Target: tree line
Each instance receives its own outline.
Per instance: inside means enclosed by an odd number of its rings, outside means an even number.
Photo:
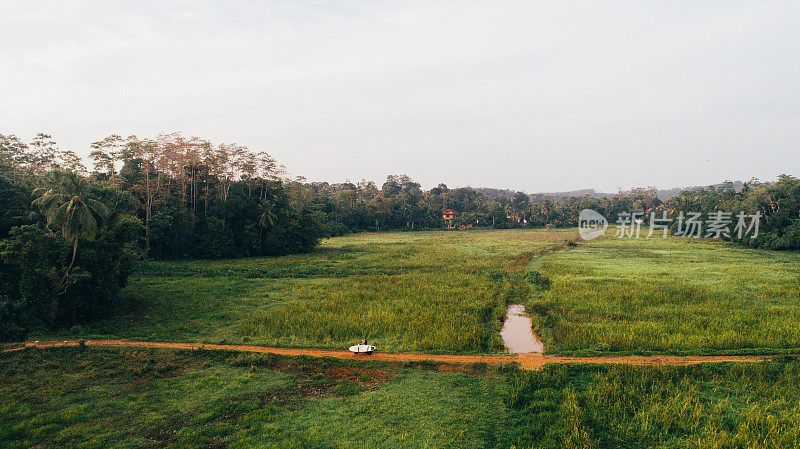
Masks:
[[[306,186],[313,190],[313,208],[325,213],[324,229],[328,236],[363,231],[431,229],[443,227],[442,209],[454,209],[458,214],[455,223],[458,227],[518,228],[529,227],[575,227],[581,210],[591,209],[603,214],[613,225],[623,213],[637,213],[646,218],[651,214],[672,219],[671,231],[677,232],[679,213],[698,212],[705,217],[720,210],[735,217],[738,213],[759,214],[761,218],[758,237],[737,239],[733,234],[728,238],[753,247],[778,250],[800,250],[800,179],[783,174],[774,182],[763,182],[755,179],[739,185],[729,182],[707,187],[686,189],[665,200],[659,199],[656,187],[638,188],[597,199],[589,195],[549,198],[517,192],[509,197],[502,195],[489,196],[469,187],[450,189],[443,183],[427,191],[409,177],[390,175],[380,188],[371,182],[329,184],[325,183],[311,183]]]
[[[665,201],[665,208],[670,216],[675,217],[681,211],[691,211],[700,212],[706,215],[722,211],[731,213],[734,217],[740,213],[753,215],[758,214],[761,218],[757,237],[745,236],[740,239],[733,235],[727,238],[751,247],[775,250],[800,250],[800,179],[789,175],[780,175],[775,182],[763,182],[755,179],[745,183],[741,189],[737,189],[729,182],[714,186],[685,190]]]

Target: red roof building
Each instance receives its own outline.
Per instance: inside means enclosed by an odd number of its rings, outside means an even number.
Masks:
[[[454,229],[455,227],[453,222],[457,215],[456,211],[452,209],[444,209],[442,213],[443,213],[443,217],[444,223],[446,229]]]

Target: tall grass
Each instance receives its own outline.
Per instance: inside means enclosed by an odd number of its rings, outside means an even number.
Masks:
[[[529,303],[530,310],[536,312],[535,323],[551,352],[599,351],[722,352],[769,350],[790,350],[800,348],[800,255],[743,248],[724,243],[671,238],[646,240],[628,240],[608,239],[563,250],[536,260],[531,268],[543,272],[550,280],[552,285],[537,294]]]
[[[700,365],[688,367],[658,367],[549,365],[541,372],[517,373],[508,380],[516,387],[509,390],[506,401],[510,408],[508,428],[513,429],[502,442],[506,447],[554,447],[575,448],[608,447],[631,448],[647,447],[670,448],[788,448],[800,446],[800,364],[795,361],[790,363],[775,362],[758,364]]]
[[[510,230],[494,231],[359,234],[325,240],[315,253],[282,257],[213,261],[144,262],[122,295],[134,306],[129,313],[91,326],[89,334],[139,339],[267,344],[287,346],[343,348],[365,336],[382,350],[473,353],[502,351],[499,331],[507,304],[526,299],[528,283],[524,282],[524,268],[532,257],[563,245],[565,240],[574,238],[574,230]]]
[[[513,369],[462,367],[429,363],[412,367],[398,364],[303,357],[240,354],[217,351],[179,351],[97,348],[89,346],[82,353],[78,348],[30,349],[0,356],[0,448],[57,447],[105,448],[110,447],[420,448],[791,448],[800,446],[800,362],[794,360],[747,364],[720,364],[683,367],[637,367],[617,365],[548,365],[540,372],[524,372]]]
[[[453,447],[490,447],[503,416],[502,382],[495,376],[478,376],[456,373],[440,373],[435,369],[404,369],[401,365],[321,359],[250,356],[208,351],[177,352],[101,349],[91,348],[81,354],[74,348],[42,351],[28,350],[0,357],[0,448],[58,447],[101,448],[154,447],[195,448],[221,447],[265,448],[375,447],[396,448]]]

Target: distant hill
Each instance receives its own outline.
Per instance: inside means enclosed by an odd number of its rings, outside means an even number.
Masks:
[[[558,192],[553,192],[533,193],[528,195],[533,203],[546,199],[558,202],[570,197],[579,197],[588,196],[594,198],[601,198],[614,196],[614,194],[598,192],[594,189],[581,189],[581,190]],[[484,187],[473,188],[474,190],[491,198],[498,198],[503,197],[511,199],[516,192],[515,190]]]
[[[599,192],[594,189],[582,189],[578,190],[559,192],[542,192],[529,194],[531,201],[536,202],[548,199],[552,201],[559,202],[570,197],[582,197],[587,196],[598,199],[606,198],[621,194],[627,193],[629,191],[621,191],[617,193],[611,193]],[[503,197],[511,199],[516,192],[515,190],[484,187],[479,187],[473,189],[492,198],[496,198]],[[679,187],[667,189],[657,189],[656,195],[662,202],[676,195],[683,191],[707,187],[709,186],[691,186],[689,187]],[[733,185],[736,191],[740,191],[745,183],[741,181],[734,181]],[[723,183],[712,185],[720,187]]]
[[[531,201],[535,202],[547,199],[558,202],[570,197],[582,197],[586,196],[599,199],[614,196],[614,194],[609,193],[599,192],[594,189],[582,189],[578,190],[561,192],[552,192],[536,193],[530,194]]]
[[[515,190],[504,189],[485,187],[478,187],[472,189],[491,198],[498,198],[503,197],[511,199],[515,193]]]

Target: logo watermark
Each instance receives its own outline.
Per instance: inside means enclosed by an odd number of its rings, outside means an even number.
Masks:
[[[608,221],[602,214],[590,209],[583,209],[580,213],[578,223],[580,237],[584,240],[590,240],[604,235],[608,227]]]
[[[688,212],[680,211],[675,218],[668,216],[667,212],[663,210],[659,216],[654,212],[624,212],[617,214],[615,233],[615,238],[650,238],[655,235],[666,239],[674,225],[673,235],[691,238],[729,239],[734,237],[740,239],[747,237],[754,239],[758,237],[759,232],[760,220],[763,216],[759,211],[754,214],[747,214],[740,212],[735,215],[731,212],[717,211],[704,214],[700,212]],[[604,235],[610,223],[602,214],[590,209],[585,209],[580,212],[578,223],[579,233],[582,239],[590,240]],[[641,229],[646,226],[646,230]]]

